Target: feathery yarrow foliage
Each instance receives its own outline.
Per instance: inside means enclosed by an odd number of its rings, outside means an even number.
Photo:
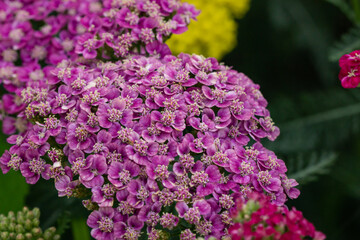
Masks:
[[[236,204],[230,211],[230,215],[235,223],[228,229],[232,240],[239,240],[246,239],[250,240],[261,239],[277,239],[281,240],[308,239],[321,240],[325,239],[325,235],[322,232],[316,231],[312,223],[311,223],[303,217],[302,213],[294,208],[290,210],[288,208],[274,205],[269,201],[269,197],[259,193],[253,193],[248,196],[248,199],[240,198],[237,199]]]
[[[14,212],[10,211],[7,216],[0,213],[0,239],[15,240],[60,240],[60,235],[56,234],[56,230],[53,226],[49,228],[44,231],[39,227],[40,212],[38,208],[34,208],[33,210],[29,210],[26,206],[20,211],[15,214]]]
[[[175,34],[167,41],[167,43],[173,53],[178,54],[181,52],[200,54],[209,57],[209,56],[221,59],[228,53],[234,49],[237,43],[237,24],[236,20],[242,18],[244,14],[248,11],[250,4],[250,0],[239,0],[235,1],[229,0],[215,0],[211,1],[203,0],[190,0],[188,1],[202,11],[198,17],[198,21],[192,21],[187,32],[179,35]]]

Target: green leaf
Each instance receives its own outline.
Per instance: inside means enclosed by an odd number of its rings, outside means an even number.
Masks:
[[[86,220],[81,218],[79,219],[73,219],[71,223],[72,223],[72,227],[73,237],[74,240],[90,240],[89,229],[89,228],[86,223]]]
[[[57,220],[57,223],[56,234],[61,235],[63,235],[66,230],[70,227],[71,219],[71,213],[68,211],[64,211]]]
[[[360,132],[360,93],[359,89],[347,90],[339,88],[337,89],[331,89],[326,91],[312,92],[304,93],[291,99],[280,99],[272,103],[271,106],[274,119],[281,131],[280,137],[273,142],[268,142],[264,145],[275,152],[285,154],[293,154],[299,152],[312,151],[316,149],[321,149],[330,151],[344,143],[346,139],[355,134]]]
[[[283,19],[279,21],[285,21],[289,22],[288,26],[291,30],[292,34],[297,38],[297,43],[301,46],[306,46],[311,56],[311,60],[323,84],[328,86],[331,82],[329,81],[334,75],[334,69],[331,62],[328,61],[327,53],[331,43],[327,40],[331,38],[329,34],[318,21],[315,15],[317,13],[303,1],[299,0],[286,1],[280,0],[271,0],[272,4],[276,4],[278,9],[284,13],[282,13]],[[276,13],[271,12],[268,14],[277,14],[279,11],[274,12]],[[286,27],[286,23],[284,23],[282,27]]]
[[[58,197],[58,193],[54,186],[53,181],[48,181],[41,179],[34,185],[30,185],[30,192],[26,199],[27,206],[32,207],[36,207],[40,208],[41,214],[41,228],[47,228],[54,225],[58,222],[58,219],[62,217],[65,211],[69,211],[70,213],[69,219],[82,218],[86,218],[89,214],[88,210],[82,207],[81,199],[74,198]]]
[[[303,185],[312,181],[315,181],[319,175],[323,175],[329,173],[330,169],[332,165],[335,161],[337,157],[337,155],[331,152],[329,153],[324,152],[320,154],[314,152],[310,154],[300,154],[295,158],[289,159],[287,162],[289,170],[288,177],[296,179],[299,183],[299,184]]]
[[[350,5],[344,0],[325,0],[328,2],[334,5],[340,9],[348,18],[350,20],[355,23],[356,22],[356,18],[355,13]],[[359,0],[354,0],[357,1]]]
[[[0,213],[6,213],[9,211],[18,211],[22,209],[24,205],[26,196],[29,190],[29,187],[25,180],[25,178],[18,172],[11,170],[6,174],[2,174],[1,169],[0,172]],[[6,141],[6,136],[0,133],[0,157],[4,152],[6,148],[7,150],[10,146]],[[0,123],[0,130],[2,127]]]
[[[342,36],[340,41],[335,44],[331,49],[330,47],[329,59],[334,62],[339,60],[342,55],[349,53],[355,50],[360,49],[360,26],[355,26],[347,33]]]
[[[29,190],[29,185],[25,182],[25,178],[18,172],[12,170],[5,175],[3,175],[0,170],[0,213],[6,214],[9,211],[18,211],[22,209],[25,204],[25,198]]]

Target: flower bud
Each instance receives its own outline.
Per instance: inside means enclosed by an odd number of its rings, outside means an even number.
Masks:
[[[0,221],[0,231],[4,231],[8,229],[8,222],[6,218],[1,220]]]
[[[32,233],[34,237],[40,237],[42,233],[42,230],[38,227],[34,228],[31,230],[31,234]]]
[[[55,227],[51,227],[46,230],[45,231],[43,235],[45,240],[49,240],[52,239],[55,234],[56,230],[56,229]]]
[[[22,212],[25,214],[29,212],[29,211],[28,207],[24,206]]]
[[[0,235],[0,239],[9,239],[9,233],[7,232],[1,232]]]
[[[15,220],[15,215],[13,211],[9,211],[8,214],[7,218],[13,220]]]
[[[16,216],[17,223],[22,224],[22,226],[25,222],[25,216],[23,212],[17,212],[17,218]]]
[[[34,227],[38,227],[40,223],[39,219],[37,218],[36,218],[32,220],[32,226]]]
[[[31,230],[33,226],[32,225],[32,221],[30,219],[26,219],[24,225],[25,229],[28,231],[30,231]]]
[[[15,227],[16,227],[15,223],[11,222],[8,226],[8,231],[13,232],[15,231]]]
[[[26,218],[31,220],[32,219],[34,218],[34,213],[31,211],[30,211],[26,213]]]
[[[31,240],[32,238],[32,234],[28,232],[26,233],[25,234],[25,239],[27,240]]]
[[[22,226],[24,225],[18,224],[17,224],[15,228],[15,232],[18,233],[24,233],[25,231],[24,227]]]
[[[51,239],[56,240],[60,240],[60,235],[56,235]]]
[[[18,240],[25,240],[25,238],[23,234],[21,233],[17,235],[15,239]]]
[[[39,219],[40,217],[40,212],[39,208],[34,208],[32,211],[34,215],[34,219],[35,218]]]
[[[96,204],[97,203],[94,203],[90,200],[83,200],[82,203],[85,208],[91,211],[96,210],[98,208]]]

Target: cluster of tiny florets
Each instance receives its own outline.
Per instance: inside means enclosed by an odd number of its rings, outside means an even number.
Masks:
[[[234,199],[242,196],[246,197],[250,192],[267,192],[276,204],[281,205],[286,201],[286,195],[295,199],[299,193],[296,181],[285,176],[286,168],[283,161],[277,158],[274,153],[266,149],[257,141],[266,137],[272,140],[279,134],[278,127],[267,124],[270,118],[266,101],[259,91],[259,87],[244,75],[219,64],[215,59],[192,55],[182,54],[178,57],[166,56],[162,59],[137,55],[117,62],[94,62],[88,65],[64,62],[51,72],[53,81],[39,80],[40,90],[29,85],[23,92],[43,92],[44,98],[30,98],[25,94],[20,95],[27,108],[19,115],[34,123],[25,132],[10,137],[8,141],[15,145],[3,155],[0,162],[4,172],[19,168],[28,183],[35,184],[41,176],[45,179],[53,178],[60,196],[89,196],[91,200],[84,205],[91,209],[97,208],[91,216],[99,218],[95,222],[89,217],[88,225],[94,229],[93,236],[101,239],[103,235],[113,234],[117,236],[140,236],[143,224],[149,225],[148,234],[159,226],[173,231],[183,221],[194,226],[196,236],[223,236],[230,222],[222,214],[234,206]],[[175,210],[177,215],[162,211],[164,207]],[[32,108],[31,115],[25,114]],[[242,109],[236,108],[240,102]],[[249,145],[250,139],[256,143]],[[67,71],[67,75],[59,74]],[[101,87],[96,84],[102,82]]]
[[[229,211],[231,212],[227,215],[233,219],[233,225],[229,228],[228,232],[233,240],[238,240],[247,239],[251,240],[256,239],[281,239],[285,240],[300,239],[307,238],[305,239],[321,240],[325,239],[325,235],[323,233],[316,230],[312,223],[303,217],[302,213],[294,208],[290,210],[285,207],[277,206],[270,202],[268,196],[258,193],[253,193],[248,196],[248,199],[238,198],[235,206]]]
[[[191,19],[195,19],[199,12],[192,5],[176,0],[86,0],[72,1],[36,0],[32,1],[12,0],[0,1],[0,83],[9,92],[3,95],[0,104],[0,110],[2,110],[3,130],[4,134],[12,134],[26,129],[27,122],[15,117],[19,112],[24,110],[26,102],[20,101],[22,96],[27,101],[41,100],[46,98],[46,92],[41,92],[42,87],[39,82],[47,78],[50,83],[54,81],[51,72],[62,60],[85,61],[96,58],[111,61],[123,58],[132,54],[156,55],[163,56],[171,53],[169,48],[164,42],[173,34],[179,34],[185,32]],[[35,108],[28,108],[25,114],[29,116],[34,116],[34,111],[41,112],[46,116],[47,106],[39,105]],[[81,88],[84,82],[81,78],[71,84],[73,88]],[[94,84],[98,87],[104,85],[109,79],[98,78]],[[74,74],[64,69],[57,74],[64,77]],[[66,95],[62,94],[56,99],[60,103],[66,100]],[[85,99],[95,98],[97,93],[93,93]],[[32,88],[26,89],[30,84]]]
[[[355,88],[359,86],[360,82],[360,50],[356,50],[348,54],[343,55],[339,60],[339,65],[341,69],[339,74],[339,78],[343,87],[346,88]]]

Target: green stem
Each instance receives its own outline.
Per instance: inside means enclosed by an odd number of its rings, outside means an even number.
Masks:
[[[81,218],[77,219],[73,219],[71,223],[72,225],[73,239],[76,240],[90,240],[89,229],[87,225],[86,224],[86,220]]]
[[[352,0],[352,5],[354,10],[356,22],[360,23],[360,0]]]

